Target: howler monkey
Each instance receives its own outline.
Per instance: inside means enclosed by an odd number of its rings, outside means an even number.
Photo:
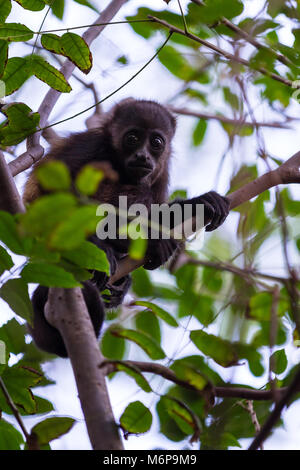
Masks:
[[[84,165],[89,164],[103,165],[117,175],[117,178],[105,178],[100,184],[94,197],[97,201],[118,206],[119,196],[128,196],[128,206],[134,203],[143,203],[150,210],[152,203],[161,204],[167,200],[167,196],[171,142],[175,132],[176,124],[175,119],[165,107],[155,102],[129,98],[115,105],[104,117],[100,128],[74,134],[58,143],[41,162],[54,159],[63,161],[68,167],[73,180]],[[104,319],[104,307],[115,307],[121,303],[130,285],[130,277],[126,276],[111,286],[107,285],[108,279],[104,273],[95,272],[91,281],[84,282],[82,291],[97,337]],[[44,315],[44,309],[48,294],[48,288],[40,285],[35,291],[32,298],[34,313],[33,327],[30,327],[30,331],[37,345],[42,349],[66,358],[67,352],[61,336],[58,331],[47,322]],[[187,203],[192,204],[193,211],[197,204],[204,204],[204,221],[209,231],[216,229],[225,219],[228,214],[229,200],[212,191],[192,199],[178,202],[183,206]],[[154,269],[166,262],[178,248],[178,241],[171,239],[163,239],[153,240],[149,239],[144,265],[145,269]],[[115,271],[119,259],[126,254],[129,245],[123,240],[100,240],[95,234],[90,240],[105,251],[111,266],[111,274]],[[25,185],[24,200],[27,204],[43,193],[33,171]],[[112,294],[108,297],[100,296],[100,292],[108,288]]]

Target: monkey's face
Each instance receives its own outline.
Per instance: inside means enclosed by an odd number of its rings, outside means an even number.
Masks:
[[[165,107],[151,101],[141,101],[130,99],[120,103],[115,107],[110,127],[110,131],[112,139],[112,145],[116,152],[118,163],[122,168],[129,181],[135,183],[146,181],[151,184],[156,180],[167,166],[170,153],[170,146],[175,130],[175,120]]]
[[[167,143],[166,137],[161,130],[153,129],[148,129],[135,127],[127,130],[123,135],[122,144],[124,158],[124,165],[127,175],[132,179],[138,181],[146,179],[151,179],[151,176],[156,173],[161,164],[161,162]]]

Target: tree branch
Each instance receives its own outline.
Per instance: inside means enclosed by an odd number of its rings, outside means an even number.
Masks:
[[[300,379],[300,368],[299,368],[290,386],[286,389],[284,393],[275,406],[274,410],[272,412],[253,441],[248,450],[257,450],[262,444],[268,436],[272,429],[280,418],[282,412],[284,407],[288,405],[288,403],[291,399],[295,393],[299,391]]]
[[[25,170],[40,159],[43,155],[44,149],[39,145],[41,132],[37,132],[27,139],[27,151],[25,152],[9,164],[13,176]],[[86,43],[90,46],[93,41],[97,38],[106,26],[106,24],[96,25],[100,23],[108,23],[128,0],[112,0],[106,8],[102,12],[93,25],[89,27],[82,36]],[[40,117],[40,126],[41,128],[45,126],[48,120],[50,114],[61,94],[62,93],[51,88],[47,93],[38,110]],[[60,70],[68,81],[76,65],[69,60],[66,60]]]
[[[168,107],[172,113],[195,117],[202,119],[208,119],[217,120],[221,122],[227,123],[237,127],[242,127],[246,126],[253,127],[263,127],[274,128],[291,129],[286,123],[280,122],[258,122],[246,121],[238,119],[232,119],[225,116],[212,114],[210,113],[206,113],[195,111],[185,108],[180,108],[173,106],[168,106]]]
[[[178,378],[172,370],[160,364],[137,361],[118,361],[125,365],[132,366],[138,369],[142,372],[152,373],[160,376],[182,387],[193,391],[202,396],[203,392],[184,380]],[[221,387],[217,386],[212,388],[212,393],[215,397],[222,398],[237,398],[260,401],[273,399],[273,395],[271,390],[256,390],[248,388],[236,387]],[[101,367],[106,375],[118,371],[116,361],[105,360],[101,365]],[[283,388],[276,391],[280,394],[286,393],[287,388]]]
[[[18,213],[25,212],[24,206],[17,189],[15,183],[13,176],[12,176],[8,165],[6,162],[3,152],[0,149],[0,184],[1,188],[0,199],[0,209],[7,211],[13,214]]]
[[[151,15],[148,15],[148,18],[168,29],[171,32],[182,35],[194,41],[195,41],[217,53],[217,54],[226,58],[226,59],[245,66],[248,68],[253,69],[253,68],[248,60],[238,57],[217,46],[210,42],[200,38],[197,36],[187,31],[182,30],[170,24],[165,21]],[[262,74],[275,80],[289,87],[293,87],[293,82],[287,79],[283,78],[279,75],[273,72],[269,71],[263,67],[259,67],[255,70]],[[296,88],[300,88],[298,84]]]
[[[275,170],[270,171],[245,185],[237,190],[227,195],[227,196],[230,201],[230,209],[234,209],[236,207],[269,189],[280,184],[300,183],[300,152],[298,152]],[[110,283],[112,284],[127,274],[143,265],[144,260],[133,260],[127,256],[120,261],[117,269],[113,276],[110,279]]]
[[[123,450],[122,443],[112,411],[104,375],[99,366],[103,360],[86,305],[80,288],[71,289],[51,288],[45,310],[45,315],[48,322],[60,331],[70,358],[77,386],[79,397],[91,443],[94,450]]]

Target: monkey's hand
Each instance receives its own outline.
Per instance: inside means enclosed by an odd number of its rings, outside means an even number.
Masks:
[[[204,204],[204,222],[206,226],[206,231],[212,231],[218,228],[224,222],[228,215],[230,202],[229,199],[220,195],[216,191],[211,191],[191,200],[192,202],[198,204]]]
[[[172,239],[162,239],[154,240],[148,239],[148,245],[145,257],[146,261],[143,267],[148,270],[153,270],[157,268],[163,264],[168,261],[168,260],[177,250],[181,244],[181,242],[177,240]]]

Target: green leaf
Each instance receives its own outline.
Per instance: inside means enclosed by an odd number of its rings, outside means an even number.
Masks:
[[[129,433],[139,434],[147,432],[151,428],[152,422],[152,415],[148,408],[139,401],[136,401],[129,404],[123,413],[120,419],[120,423],[121,427]]]
[[[4,125],[0,128],[0,141],[2,145],[13,145],[18,143],[24,140],[28,135],[32,134],[36,130],[39,123],[40,116],[39,113],[33,113],[29,107],[23,103],[13,103],[4,106],[1,111],[7,116],[7,120]]]
[[[141,332],[135,331],[136,330],[127,329],[120,327],[115,327],[111,329],[111,334],[112,334],[118,337],[127,339],[134,342],[143,349],[150,358],[154,360],[166,358],[164,351],[161,348],[152,338]]]
[[[136,300],[135,305],[147,307],[149,309],[160,318],[168,324],[173,327],[178,327],[178,324],[176,320],[166,311],[152,302],[142,301],[137,301]]]
[[[39,79],[44,82],[52,88],[60,92],[69,93],[72,89],[62,73],[46,61],[40,56],[35,55],[33,56],[28,56],[27,59],[28,64],[31,69],[33,74]]]
[[[129,249],[129,253],[128,253],[130,257],[131,258],[135,260],[141,260],[144,258],[147,248],[147,239],[141,236],[135,239],[131,239]]]
[[[211,25],[220,20],[223,16],[229,19],[233,18],[241,14],[243,10],[243,5],[242,1],[238,0],[207,0],[203,5],[199,5],[191,4],[188,5],[188,14],[187,21],[189,24],[189,19],[191,18],[194,24],[198,22],[207,24]]]
[[[5,84],[5,95],[7,96],[11,94],[15,91],[19,89],[23,84],[32,74],[32,72],[28,66],[26,59],[19,57],[13,57],[8,59],[3,75],[2,79]]]
[[[95,11],[95,12],[99,12],[98,8],[92,4],[92,3],[87,0],[73,0],[77,3],[87,7]]]
[[[8,58],[8,42],[4,40],[0,40],[0,78],[1,78],[4,72],[5,68],[7,64]],[[3,98],[6,94],[6,90],[4,90],[0,89],[0,94],[1,92],[0,98]]]
[[[24,280],[29,283],[37,283],[47,287],[56,287],[67,288],[80,287],[80,283],[78,283],[72,274],[66,271],[61,267],[44,263],[29,263],[22,269],[21,275]]]
[[[286,370],[288,363],[286,354],[284,349],[282,349],[274,352],[271,357],[272,361],[274,365],[271,370],[276,374],[281,374]]]
[[[100,182],[101,182],[104,176],[103,171],[95,168],[91,165],[85,165],[76,176],[75,184],[78,191],[82,194],[89,196],[93,195],[97,190]]]
[[[51,33],[46,33],[41,35],[41,43],[44,48],[49,51],[52,52],[59,54],[64,55],[61,44],[61,37],[55,34]]]
[[[10,270],[14,265],[14,263],[11,257],[4,248],[0,245],[0,275],[2,275],[5,270]]]
[[[145,333],[150,336],[159,344],[161,343],[161,333],[160,324],[157,316],[149,310],[143,310],[134,315],[135,325],[137,330]]]
[[[67,259],[77,265],[84,268],[90,269],[94,269],[98,271],[105,272],[108,276],[110,273],[110,265],[107,259],[105,252],[99,248],[93,243],[87,241],[83,241],[75,250],[69,250],[64,253],[63,257]]]
[[[42,0],[14,0],[18,3],[25,9],[33,11],[42,11],[45,6],[45,2]]]
[[[272,296],[271,292],[259,292],[251,297],[249,305],[250,307],[250,316],[255,319],[259,321],[270,321],[271,314]]]
[[[188,435],[192,434],[196,431],[200,432],[200,423],[194,414],[185,406],[178,400],[168,396],[162,396],[162,403],[170,417],[174,420],[179,428],[184,434]]]
[[[35,172],[37,178],[44,189],[49,190],[69,190],[71,183],[71,178],[69,170],[67,166],[62,162],[57,160],[55,161],[49,161],[39,166],[38,167]]]
[[[76,207],[76,198],[71,194],[62,194],[53,194],[44,196],[35,201],[28,206],[27,211],[22,217],[21,221],[24,228],[28,233],[37,236],[48,236],[58,224],[67,220],[72,214]],[[0,240],[1,238],[1,217],[0,219]]]
[[[35,425],[31,430],[31,434],[35,434],[37,436],[39,445],[42,446],[49,443],[52,440],[56,439],[62,435],[68,433],[73,426],[75,422],[74,418],[64,417],[52,417],[44,420]]]
[[[12,367],[6,368],[2,375],[2,378],[9,393],[13,401],[22,412],[26,414],[32,414],[36,412],[36,404],[32,393],[29,387],[36,387],[43,377],[40,374],[32,369],[16,365]],[[1,393],[0,395],[0,408],[7,413],[12,414],[10,407],[6,403],[5,399]]]
[[[15,279],[9,279],[0,289],[0,295],[3,300],[8,303],[11,309],[18,315],[26,320],[30,323],[32,323],[33,315],[33,311],[31,302],[29,296],[28,291],[28,287],[25,281],[19,277]]]
[[[125,372],[128,375],[133,378],[139,387],[144,391],[148,393],[152,391],[152,389],[147,381],[139,369],[135,366],[116,361],[114,364],[117,370]]]
[[[193,145],[195,146],[199,146],[203,141],[207,128],[207,124],[206,120],[202,119],[199,119],[197,124],[193,132]]]
[[[205,332],[201,330],[196,330],[191,332],[190,337],[196,346],[205,356],[209,356],[216,362],[224,367],[229,367],[237,364],[239,359],[245,358],[249,363],[250,371],[256,376],[263,375],[264,369],[261,363],[261,355],[253,346],[237,342],[232,342]]]
[[[206,377],[198,369],[188,362],[188,360],[182,359],[183,360],[178,360],[173,364],[172,364],[171,368],[175,373],[178,378],[183,380],[196,388],[201,391],[208,385],[208,381]]]
[[[166,45],[160,52],[158,57],[162,64],[175,76],[185,81],[191,81],[195,76],[195,71],[193,68],[181,53],[176,49],[171,46]]]
[[[125,339],[114,336],[111,332],[111,328],[108,328],[105,332],[101,339],[101,350],[104,356],[109,359],[121,360],[124,357],[126,349],[126,344]]]
[[[15,318],[13,318],[3,325],[0,329],[0,340],[4,341],[6,345],[8,351],[14,354],[19,354],[20,352],[24,352],[25,344],[25,334],[27,333],[25,324],[21,325]]]
[[[226,102],[230,104],[232,108],[238,110],[240,107],[239,99],[237,95],[232,92],[229,87],[223,87],[223,95]]]
[[[0,422],[0,450],[21,450],[21,446],[24,442],[22,435],[14,426],[3,419],[1,419]]]
[[[5,22],[6,19],[10,13],[12,5],[11,4],[11,0],[0,0],[0,24]]]
[[[149,274],[145,269],[141,267],[133,271],[132,276],[132,289],[135,294],[140,297],[149,297],[153,295],[153,288]]]
[[[238,357],[235,349],[233,345],[228,341],[214,335],[208,334],[201,330],[195,330],[191,332],[190,337],[193,342],[200,351],[206,356],[208,356],[215,360],[216,362],[224,367],[230,367],[238,362]]]
[[[0,240],[13,252],[17,254],[24,255],[24,249],[22,240],[18,232],[17,224],[16,223],[14,217],[10,214],[4,211],[0,211]]]
[[[12,42],[23,41],[21,42],[28,41],[33,38],[34,32],[24,25],[19,23],[3,23],[5,24],[0,24],[0,39],[4,39]]]
[[[86,236],[95,233],[96,227],[98,221],[96,215],[96,206],[92,205],[76,208],[65,221],[60,223],[56,229],[53,232],[49,241],[49,246],[55,249],[62,250],[71,250],[77,248],[84,240]]]
[[[61,38],[61,45],[65,55],[67,57],[82,71],[86,74],[89,73],[92,66],[92,55],[87,44],[82,37],[74,33],[68,32],[63,34]]]
[[[64,13],[65,4],[65,0],[54,0],[54,1],[50,3],[50,6],[54,15],[61,20],[62,20]]]

